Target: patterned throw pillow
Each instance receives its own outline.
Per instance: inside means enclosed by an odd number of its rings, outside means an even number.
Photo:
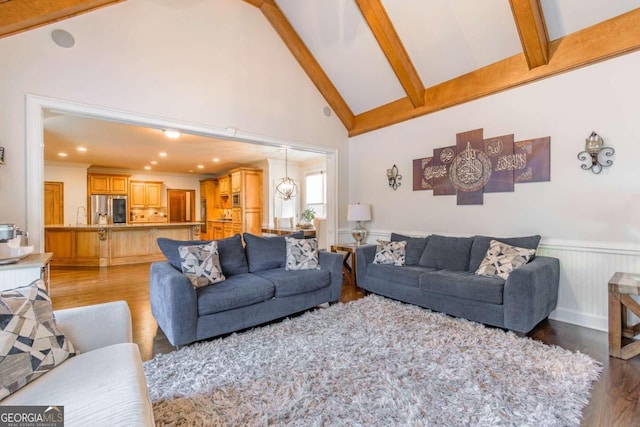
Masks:
[[[529,249],[512,246],[496,240],[491,240],[489,248],[476,273],[477,275],[494,276],[498,276],[506,280],[512,271],[526,264],[535,254],[535,249]]]
[[[399,266],[405,265],[406,249],[407,241],[392,241],[390,242],[381,240],[377,240],[377,248],[373,264],[383,264]]]
[[[285,270],[307,270],[320,269],[317,238],[303,239],[305,238],[300,239],[289,237],[285,237],[286,247],[286,259]]]
[[[225,277],[222,272],[217,244],[216,240],[205,245],[179,246],[179,250],[182,271],[190,280],[194,288],[197,288],[224,281]]]
[[[43,281],[38,279],[30,285],[0,292],[0,401],[60,364],[77,353],[73,345],[58,328],[53,315],[52,306]]]

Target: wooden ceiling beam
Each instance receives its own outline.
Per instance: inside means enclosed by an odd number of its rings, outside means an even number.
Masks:
[[[477,99],[502,91],[628,53],[640,50],[640,32],[637,27],[640,20],[640,7],[629,12],[553,41],[549,45],[549,63],[530,70],[524,54],[519,54],[426,89],[425,96],[426,104],[416,109],[408,98],[401,99],[355,116],[355,127],[348,132],[351,137]]]
[[[524,54],[530,69],[538,67],[547,64],[549,59],[549,40],[543,13],[539,0],[510,0],[510,4],[523,49]]]
[[[354,122],[354,115],[336,88],[302,40],[281,10],[273,0],[243,0],[248,3],[252,4],[260,9],[269,22],[282,39],[293,55],[341,121],[347,130],[352,130]]]
[[[425,101],[425,88],[389,17],[380,0],[355,0],[363,16],[386,57],[388,61],[414,107],[418,107],[424,105]]]
[[[125,0],[58,0],[54,1],[46,0],[35,0],[27,1],[12,0],[0,3],[0,37],[4,37],[61,20],[102,7],[120,2]]]

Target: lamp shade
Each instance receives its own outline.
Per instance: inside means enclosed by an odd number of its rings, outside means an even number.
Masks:
[[[348,206],[347,221],[371,221],[371,215],[370,206],[367,204],[353,204]]]

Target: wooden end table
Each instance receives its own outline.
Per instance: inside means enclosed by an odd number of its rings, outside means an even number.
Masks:
[[[640,318],[640,304],[630,296],[633,295],[640,295],[640,275],[627,273],[616,272],[612,277],[608,283],[609,327],[609,354],[614,357],[626,360],[640,354],[640,341],[634,341],[623,346],[623,338],[632,339],[640,333],[640,323],[633,325],[628,325],[627,309]]]
[[[363,247],[367,245],[359,245],[359,246],[354,243],[350,243],[348,244],[335,244],[330,247],[331,252],[343,252],[346,254],[343,259],[343,269],[349,279],[353,285],[357,287],[356,280],[356,251],[359,247]],[[351,264],[348,263],[349,259],[351,259]]]

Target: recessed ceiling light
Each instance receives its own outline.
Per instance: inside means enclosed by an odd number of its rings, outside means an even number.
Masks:
[[[218,158],[213,158],[212,161],[217,163],[218,162],[221,160]]]
[[[161,152],[160,151],[159,156],[163,157],[167,157],[167,153],[165,152]]]
[[[149,165],[143,167],[145,168],[143,169],[147,170],[151,170],[152,169],[151,166],[147,166]]]
[[[181,134],[179,131],[173,130],[169,130],[165,129],[163,131],[166,136],[171,139],[175,139],[179,138]]]
[[[76,148],[77,151],[82,152],[86,152],[87,150],[87,148],[82,146],[80,146]]]
[[[204,169],[204,165],[200,165],[202,164],[196,166],[198,167],[196,168],[200,169]]]
[[[154,160],[155,161],[151,161],[149,162],[153,165],[157,165],[158,163],[158,162]]]
[[[58,155],[60,157],[67,157],[68,155],[67,153],[63,152],[59,152]]]
[[[75,44],[75,40],[73,36],[68,32],[60,29],[57,29],[51,32],[51,37],[55,44],[61,47],[66,48],[72,48]]]
[[[190,170],[187,172],[191,173],[194,173],[194,170]]]

